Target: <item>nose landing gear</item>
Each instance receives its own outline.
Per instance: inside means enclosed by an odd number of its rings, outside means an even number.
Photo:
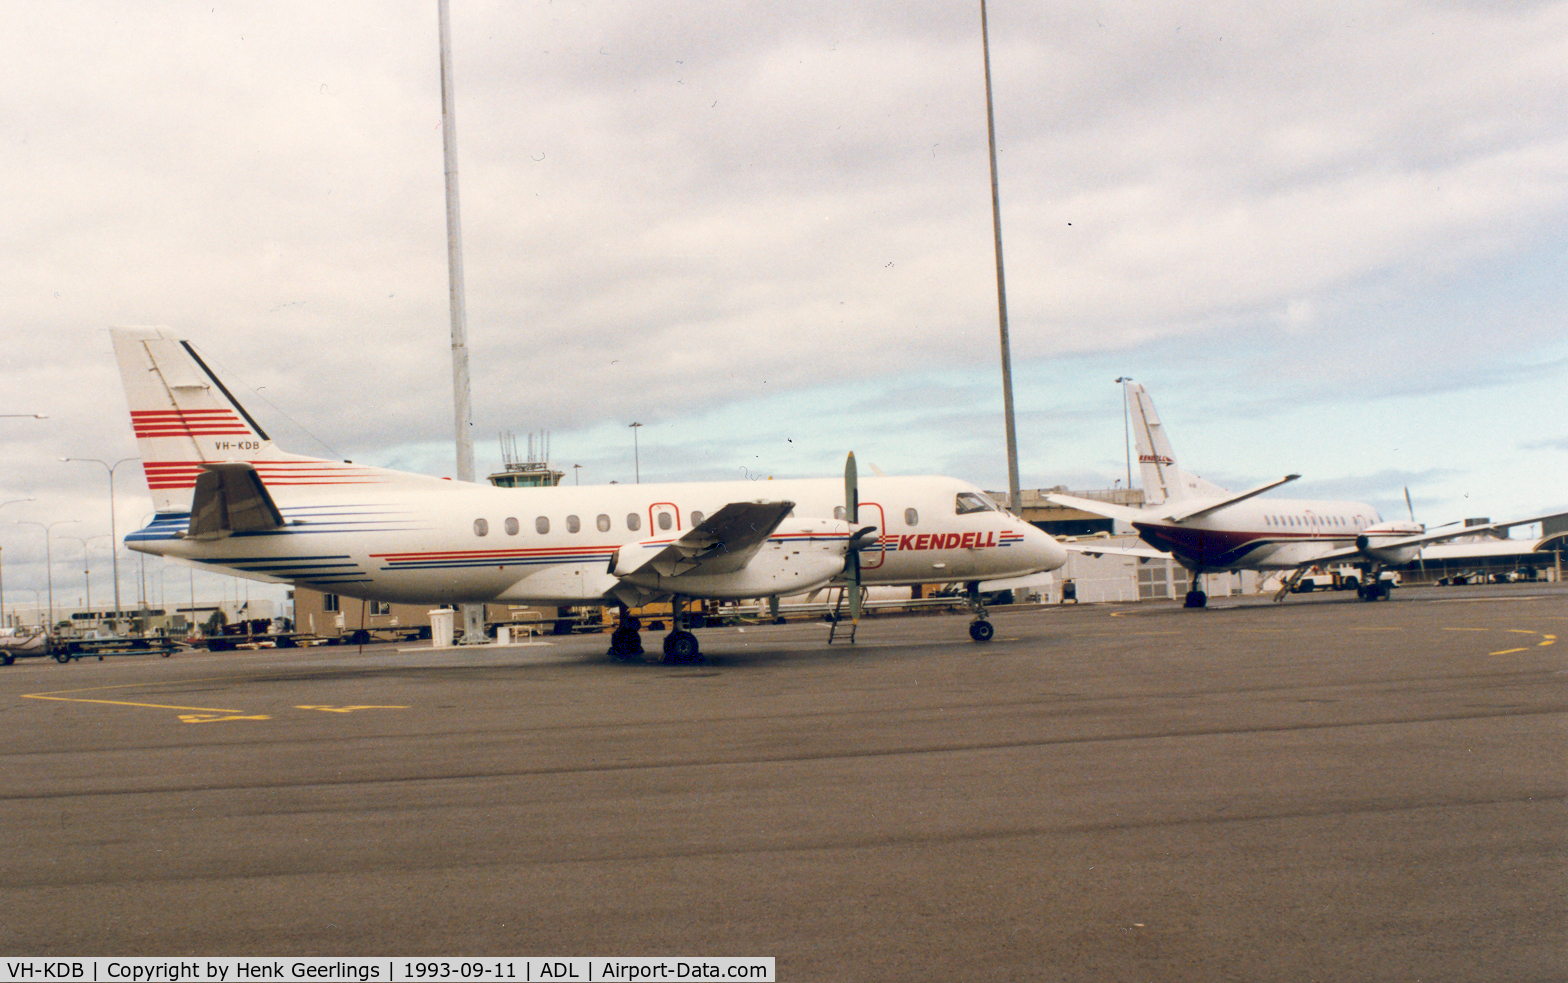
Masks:
[[[987,618],[986,612],[980,594],[978,581],[971,581],[966,584],[966,603],[975,617],[969,627],[969,633],[972,640],[983,643],[991,640],[994,635],[994,628]]]

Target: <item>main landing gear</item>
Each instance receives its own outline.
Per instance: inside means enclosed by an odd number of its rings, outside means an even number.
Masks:
[[[624,661],[641,661],[644,651],[640,637],[641,620],[630,614],[628,609],[623,605],[620,609],[618,626],[612,631],[609,652],[610,657]]]
[[[994,637],[994,627],[988,620],[979,589],[979,584],[976,580],[966,583],[966,601],[974,618],[969,627],[970,637],[976,642],[988,642]]]
[[[672,623],[676,626],[663,640],[664,664],[690,664],[704,662],[696,636],[680,626],[683,620],[681,602],[677,599],[672,602]],[[644,650],[640,637],[641,622],[623,606],[620,613],[619,624],[612,633],[608,656],[622,661],[643,662]]]
[[[1194,570],[1190,590],[1186,593],[1184,606],[1188,608],[1205,608],[1207,603],[1207,594],[1198,587],[1200,571]]]
[[[671,600],[672,610],[672,631],[664,638],[664,664],[691,664],[705,661],[700,652],[696,636],[683,627],[685,621],[682,598],[674,596]]]
[[[1381,599],[1387,600],[1390,596],[1390,590],[1389,581],[1373,578],[1357,586],[1358,598],[1363,601],[1375,601]]]

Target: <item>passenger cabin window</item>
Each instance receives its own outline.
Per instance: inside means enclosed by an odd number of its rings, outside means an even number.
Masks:
[[[540,535],[548,534],[550,530],[550,520],[546,517],[541,516],[536,518],[535,523],[536,530]]]
[[[847,512],[845,506],[840,505],[833,508],[833,518],[837,520],[845,520],[847,517]]]
[[[606,514],[599,514],[596,520],[596,527],[601,532],[609,532],[611,528],[611,518]]]
[[[904,512],[904,519],[906,526],[912,527],[918,525],[919,518],[917,510],[913,508],[907,508]]]
[[[657,515],[657,521],[658,527],[662,530],[670,530],[673,524],[672,515],[668,512],[659,512]]]
[[[520,528],[520,522],[514,517],[510,517],[505,520],[504,526],[506,534],[510,536],[518,535]]]
[[[995,511],[996,505],[984,496],[973,492],[962,492],[957,494],[955,504],[956,514],[962,515],[985,511]]]
[[[694,527],[699,525],[703,522],[705,517],[703,512],[699,511],[692,511],[690,514],[690,522]]]
[[[488,533],[488,524],[487,520],[483,518],[475,519],[473,524],[474,534],[478,537],[485,537]]]
[[[566,519],[566,525],[568,533],[579,533],[581,526],[579,517],[575,515],[568,515]]]
[[[641,522],[639,513],[629,513],[626,518],[626,522],[628,530],[635,532],[640,530]]]

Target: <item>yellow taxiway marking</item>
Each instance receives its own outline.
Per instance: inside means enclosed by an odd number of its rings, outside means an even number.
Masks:
[[[136,683],[71,690],[23,694],[23,698],[57,701],[184,711],[177,719],[192,724],[243,720],[264,721],[274,719],[268,714],[247,714],[239,709],[201,707],[88,697],[68,694],[80,694],[127,688],[144,687],[146,683]],[[378,705],[303,705],[295,709],[342,713],[374,709],[407,709],[407,706]],[[184,681],[190,683],[221,681],[214,679]]]
[[[108,690],[142,687],[148,684],[142,683],[94,687],[75,690],[53,691],[21,695],[25,698],[65,702],[73,702],[194,711],[210,714],[238,714],[244,711],[224,708],[212,708],[157,704],[142,702],[90,698],[62,695],[63,694],[97,692]],[[188,682],[205,682],[218,680],[193,680]]]
[[[182,722],[195,724],[200,723],[243,720],[258,720],[263,721],[273,719],[268,715],[242,715],[232,714],[228,715],[214,714],[182,714],[178,716]]]
[[[1506,629],[1510,633],[1540,636],[1541,640],[1536,643],[1535,647],[1548,647],[1554,645],[1557,639],[1555,635],[1532,630],[1518,629]],[[1489,655],[1497,656],[1528,651],[1528,647],[1517,647],[1488,653]]]

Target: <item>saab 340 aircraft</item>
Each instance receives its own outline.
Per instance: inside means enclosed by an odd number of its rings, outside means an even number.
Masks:
[[[676,626],[664,642],[671,662],[698,658],[697,638],[680,626],[679,604],[692,599],[732,600],[798,594],[830,586],[845,586],[851,618],[858,618],[861,586],[965,581],[969,589],[972,639],[988,641],[994,632],[979,601],[979,583],[1053,570],[1065,563],[1066,553],[1052,537],[1001,509],[976,486],[946,476],[857,478],[851,454],[844,479],[641,484],[511,490],[287,453],[277,447],[191,347],[162,328],[114,329],[112,337],[156,514],[149,525],[125,538],[129,548],[251,579],[301,585],[363,599],[434,604],[640,605],[667,599],[676,603]]]
[[[1178,468],[1168,437],[1142,384],[1125,382],[1146,502],[1141,509],[1059,494],[1046,495],[1048,501],[1130,523],[1153,549],[1100,548],[1087,544],[1069,544],[1067,548],[1090,555],[1115,554],[1154,558],[1173,557],[1193,574],[1185,606],[1206,607],[1207,595],[1197,587],[1201,573],[1232,570],[1293,571],[1274,598],[1279,601],[1310,567],[1327,564],[1352,565],[1362,573],[1355,588],[1363,601],[1389,597],[1389,582],[1381,577],[1384,569],[1417,560],[1423,544],[1541,521],[1541,517],[1428,533],[1419,522],[1384,521],[1366,502],[1256,498],[1266,492],[1301,477],[1293,474],[1236,494]]]

